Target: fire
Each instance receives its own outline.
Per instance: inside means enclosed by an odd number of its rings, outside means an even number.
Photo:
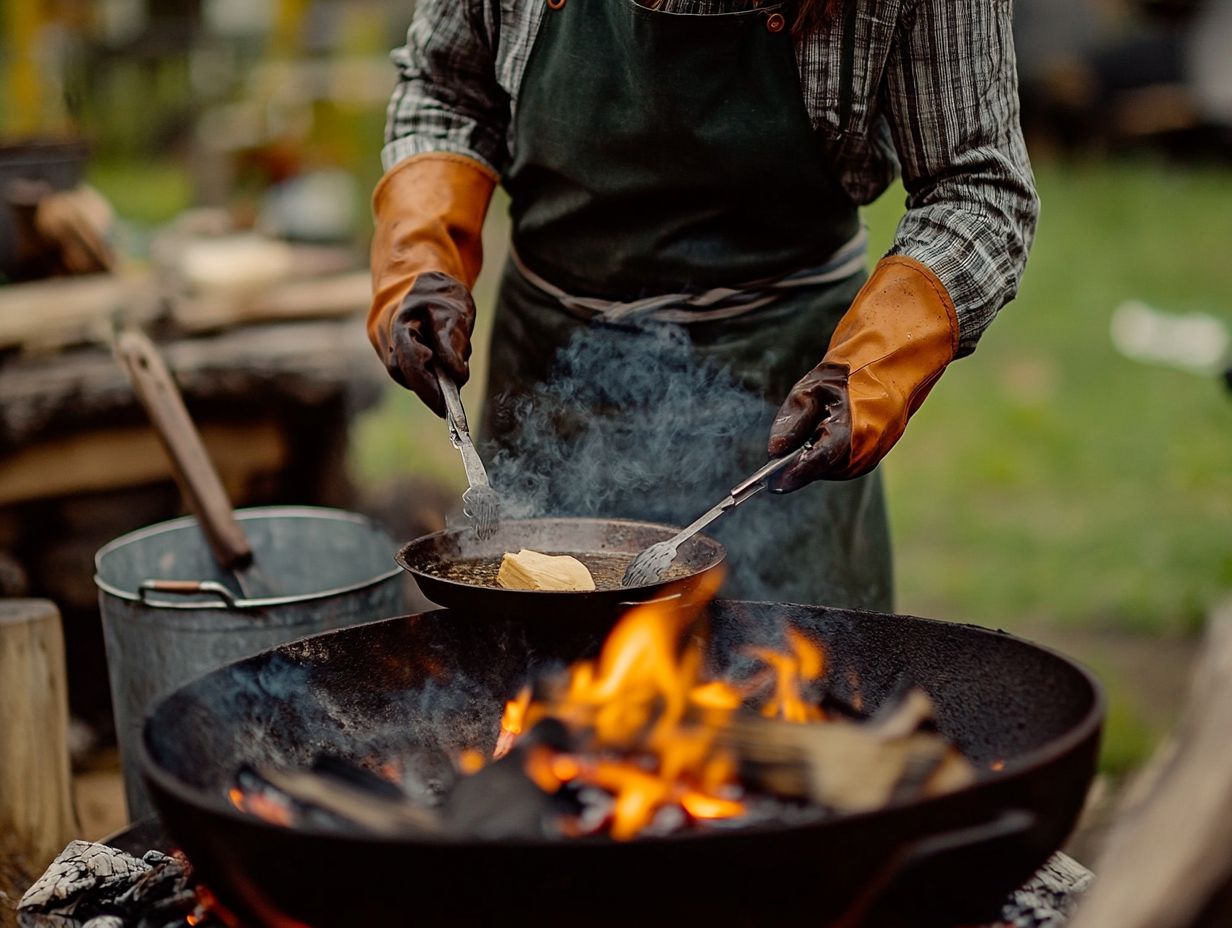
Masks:
[[[669,601],[643,605],[627,613],[611,632],[596,659],[576,662],[559,679],[540,681],[534,698],[527,687],[505,705],[494,757],[502,757],[539,722],[550,717],[563,724],[571,737],[570,750],[564,753],[537,742],[526,746],[522,762],[526,775],[545,792],[555,794],[567,785],[599,788],[612,798],[605,829],[616,840],[629,840],[644,831],[666,809],[693,821],[733,818],[745,814],[737,760],[721,737],[732,716],[748,702],[752,693],[728,682],[704,677],[702,642],[689,633],[702,604],[716,589],[718,582],[685,605]],[[825,654],[819,646],[795,630],[788,632],[788,649],[782,652],[766,648],[750,652],[767,664],[774,691],[758,709],[763,715],[795,722],[815,722],[825,718],[819,707],[805,699],[804,687],[825,673]],[[581,831],[580,823],[565,824],[566,830]]]
[[[526,712],[531,700],[530,686],[525,686],[520,692],[516,698],[507,702],[504,711],[500,728],[500,734],[493,755],[494,759],[498,759],[504,756],[512,747],[523,730]]]
[[[788,638],[792,654],[787,654],[762,648],[751,649],[751,652],[771,666],[775,672],[775,691],[773,696],[762,708],[762,714],[769,718],[780,718],[790,722],[803,723],[824,720],[824,714],[820,707],[805,700],[801,693],[801,684],[819,679],[823,675],[825,667],[824,651],[795,629],[788,629]]]

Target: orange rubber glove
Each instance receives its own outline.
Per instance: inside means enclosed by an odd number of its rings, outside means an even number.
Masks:
[[[895,255],[881,260],[837,327],[824,360],[794,386],[778,412],[771,429],[768,450],[772,457],[782,456],[812,439],[813,447],[777,476],[770,488],[776,492],[791,492],[819,479],[850,479],[870,472],[902,436],[907,423],[958,350],[958,324],[954,306],[944,286],[929,269],[915,260]]]
[[[482,224],[498,178],[490,169],[471,159],[451,153],[426,153],[406,159],[384,175],[373,193],[376,227],[370,255],[374,297],[367,323],[369,337],[393,379],[417,394],[438,416],[445,416],[444,402],[433,369],[437,365],[460,386],[469,378],[470,337],[475,323],[475,307],[470,293],[482,261]]]

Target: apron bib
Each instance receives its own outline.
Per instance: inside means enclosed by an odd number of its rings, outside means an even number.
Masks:
[[[692,16],[644,7],[632,0],[550,0],[527,66],[515,118],[515,151],[504,183],[511,195],[516,260],[506,266],[494,323],[482,434],[494,483],[523,514],[625,517],[685,524],[763,462],[770,419],[792,385],[824,355],[834,328],[862,283],[864,274],[776,291],[744,312],[719,318],[667,308],[672,324],[651,317],[619,320],[586,311],[590,299],[629,301],[772,281],[822,264],[860,233],[857,209],[831,176],[804,107],[785,7],[771,6]],[[713,531],[730,550],[725,596],[889,610],[892,602],[888,532],[879,474],[857,480],[815,484],[787,497],[764,496],[725,516]]]

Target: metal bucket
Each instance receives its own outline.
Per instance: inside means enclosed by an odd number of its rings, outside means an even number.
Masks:
[[[190,680],[233,661],[307,635],[403,613],[403,573],[393,562],[393,541],[367,518],[346,512],[308,507],[273,507],[236,511],[263,574],[277,587],[279,597],[244,600],[233,594],[234,581],[218,567],[194,517],[179,518],[122,536],[97,551],[95,563],[116,727],[130,818],[136,821],[154,813],[141,782],[137,746],[145,713],[154,701]],[[172,592],[165,589],[166,581],[181,581]]]

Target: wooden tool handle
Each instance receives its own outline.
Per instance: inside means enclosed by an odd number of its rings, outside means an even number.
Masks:
[[[200,437],[187,411],[179,391],[153,343],[142,333],[130,330],[119,334],[116,345],[116,353],[149,417],[168,456],[176,479],[196,516],[217,561],[223,569],[232,570],[245,567],[253,561],[252,549],[242,529],[234,517],[231,504]]]

